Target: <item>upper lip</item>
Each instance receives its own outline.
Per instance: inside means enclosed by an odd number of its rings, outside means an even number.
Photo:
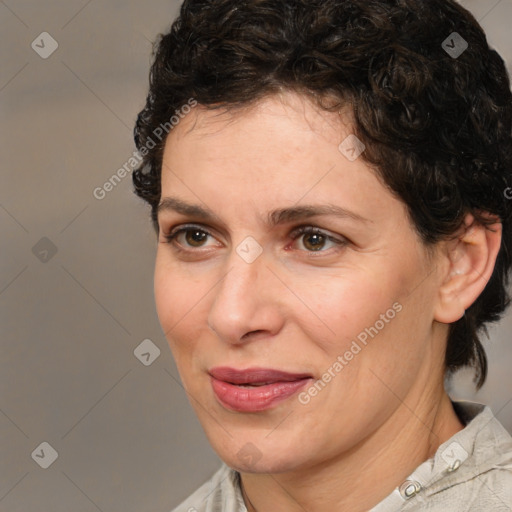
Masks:
[[[255,384],[262,383],[285,382],[289,382],[307,378],[311,378],[311,375],[306,373],[293,373],[272,369],[256,367],[244,369],[237,369],[229,367],[217,367],[210,369],[209,374],[218,380],[234,384]]]

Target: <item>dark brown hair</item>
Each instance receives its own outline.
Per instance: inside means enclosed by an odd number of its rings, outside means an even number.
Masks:
[[[354,116],[354,134],[367,145],[362,157],[373,166],[383,182],[407,207],[413,224],[427,248],[455,234],[467,212],[472,213],[479,222],[487,223],[482,211],[499,217],[503,226],[502,243],[491,279],[464,317],[450,326],[446,355],[446,370],[451,373],[463,366],[474,366],[478,388],[486,381],[487,359],[479,337],[486,324],[498,320],[510,301],[507,291],[512,239],[510,202],[504,192],[512,182],[512,100],[509,78],[502,58],[488,46],[483,30],[471,14],[453,0],[186,0],[176,21],[156,43],[146,104],[138,117],[134,133],[136,146],[145,158],[132,176],[136,194],[150,204],[153,224],[158,233],[157,208],[160,200],[162,155],[165,137],[156,136],[176,112],[192,99],[209,108],[248,106],[283,89],[309,96],[327,111],[349,106]],[[449,50],[463,50],[460,56]]]

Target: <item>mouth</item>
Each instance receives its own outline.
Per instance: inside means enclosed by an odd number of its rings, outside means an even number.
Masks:
[[[249,384],[250,383],[244,384],[238,384],[230,382],[227,382],[241,388],[249,388],[260,387],[271,384],[273,384],[276,382],[255,383]]]
[[[277,382],[291,382],[307,378],[312,378],[311,374],[303,373],[292,373],[284,371],[257,367],[245,369],[237,369],[229,367],[214,367],[208,373],[215,379],[237,385],[260,385],[271,384]]]
[[[278,370],[261,368],[251,368],[242,370],[226,367],[217,367],[209,370],[212,388],[217,399],[221,405],[228,409],[240,412],[259,412],[273,407],[278,403],[289,398],[301,389],[314,378],[310,374],[302,373],[291,373]]]

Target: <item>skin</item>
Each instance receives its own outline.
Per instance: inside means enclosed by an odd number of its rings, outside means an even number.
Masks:
[[[295,512],[333,510],[366,511],[390,494],[420,463],[433,455],[439,445],[463,428],[443,388],[445,349],[449,323],[457,320],[482,291],[491,274],[500,243],[501,225],[497,222],[491,231],[474,222],[470,214],[454,240],[439,243],[429,255],[407,217],[405,205],[389,192],[361,156],[351,163],[337,148],[352,131],[349,111],[340,114],[320,111],[305,98],[290,92],[267,98],[241,112],[208,111],[199,105],[173,129],[166,142],[162,175],[162,199],[171,196],[213,211],[216,216],[207,220],[165,209],[159,212],[159,238],[154,281],[157,310],[185,389],[213,448],[227,464],[241,473],[247,510]],[[243,413],[227,410],[215,398],[207,371],[214,366],[245,368],[257,366],[311,374],[318,380],[348,350],[358,334],[374,324],[396,302],[403,308],[306,406],[294,396],[261,413]],[[329,203],[345,208],[367,221],[323,215],[269,227],[264,220],[272,209]],[[246,263],[235,250],[250,235],[264,251],[253,263]],[[182,233],[171,244],[164,236],[187,222],[212,234],[197,238]],[[291,235],[298,226],[315,226],[344,245],[306,234],[293,239]],[[255,455],[244,459],[237,453],[244,447]]]

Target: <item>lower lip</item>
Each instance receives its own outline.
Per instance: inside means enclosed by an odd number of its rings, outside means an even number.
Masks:
[[[257,412],[269,409],[277,403],[289,398],[309,383],[313,379],[309,378],[288,382],[278,382],[256,387],[240,387],[211,377],[211,382],[213,390],[217,398],[222,405],[229,409],[240,412]]]

